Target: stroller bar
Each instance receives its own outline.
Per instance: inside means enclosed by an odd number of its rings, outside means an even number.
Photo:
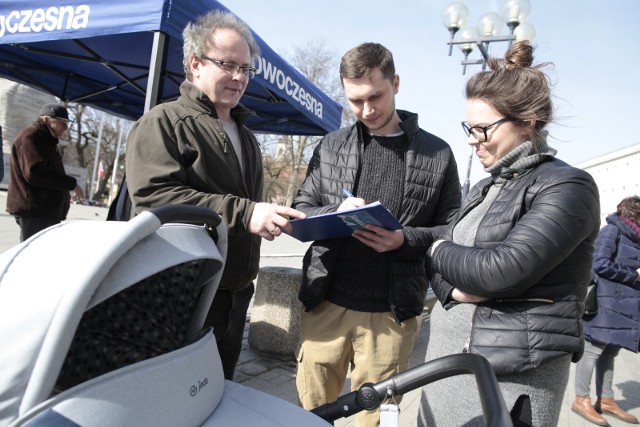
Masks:
[[[484,415],[485,426],[494,427],[510,427],[512,423],[491,365],[484,357],[474,354],[466,353],[446,356],[420,365],[402,372],[376,384],[365,384],[358,390],[339,397],[336,401],[318,407],[312,410],[313,413],[330,422],[353,415],[363,410],[373,410],[386,400],[438,380],[462,374],[475,374],[479,390],[479,395]]]
[[[215,228],[221,223],[221,217],[212,210],[204,206],[178,205],[166,205],[152,210],[151,212],[160,220],[162,224],[173,222],[187,223],[192,222],[200,224],[204,223],[210,228]]]

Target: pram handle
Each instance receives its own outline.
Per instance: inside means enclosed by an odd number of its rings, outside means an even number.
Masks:
[[[149,210],[164,224],[172,222],[205,224],[211,228],[215,228],[221,223],[221,218],[216,212],[209,208],[202,206],[180,204],[178,205],[167,205]]]
[[[513,427],[510,416],[501,394],[495,374],[489,362],[483,357],[476,354],[466,353],[446,356],[420,365],[402,372],[376,384],[365,384],[358,390],[339,397],[336,401],[315,408],[311,412],[330,422],[355,414],[363,410],[373,410],[386,400],[438,380],[461,374],[475,374],[485,423],[489,427]]]

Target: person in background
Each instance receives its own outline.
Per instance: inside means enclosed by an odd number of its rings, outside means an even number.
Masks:
[[[575,375],[575,388],[576,398],[572,405],[572,410],[594,424],[605,426],[609,423],[600,413],[610,415],[628,423],[638,424],[638,418],[624,410],[615,402],[612,385],[615,359],[622,347],[636,353],[640,352],[640,196],[632,196],[624,199],[617,205],[617,211],[606,218],[607,225],[602,228],[596,240],[593,268],[597,281],[598,313],[583,317],[585,328],[584,333],[586,342],[584,356],[577,364]],[[595,409],[591,404],[590,387],[594,369],[596,373],[596,394]]]
[[[364,43],[348,51],[341,59],[340,76],[350,109],[359,120],[356,124],[328,134],[317,146],[308,167],[307,176],[292,205],[309,216],[361,207],[366,203],[380,201],[400,220],[405,228],[393,231],[372,225],[354,232],[350,237],[315,241],[304,256],[302,285],[298,296],[305,307],[301,319],[296,382],[300,401],[306,410],[336,400],[351,368],[351,389],[356,390],[366,383],[374,383],[407,369],[418,325],[418,318],[423,312],[428,284],[425,262],[426,251],[444,226],[452,219],[460,205],[461,192],[456,163],[451,149],[445,141],[421,129],[416,114],[396,109],[395,98],[401,81],[395,70],[392,53],[381,44]],[[378,410],[360,412],[356,417],[356,426],[373,426],[378,424]]]
[[[272,240],[291,227],[287,217],[304,218],[304,214],[291,208],[261,202],[263,183],[262,155],[256,138],[243,123],[253,113],[238,104],[254,73],[253,60],[259,55],[259,48],[248,27],[231,13],[216,11],[203,15],[183,29],[185,80],[180,87],[180,96],[177,100],[156,106],[137,121],[130,132],[127,145],[126,175],[132,204],[136,213],[156,207],[172,204],[185,204],[205,206],[220,214],[228,229],[228,250],[223,275],[205,323],[213,327],[226,379],[232,380],[241,349],[247,310],[254,291],[253,281],[258,274],[261,239]]]
[[[61,156],[58,150],[59,139],[67,134],[69,127],[69,119],[67,107],[57,104],[46,104],[41,108],[38,119],[32,124],[21,130],[17,135],[11,149],[10,168],[10,180],[8,188],[6,210],[14,216],[20,228],[20,242],[48,227],[57,224],[66,219],[70,206],[70,192],[74,191],[77,198],[84,199],[84,193],[74,177],[66,174]]]
[[[540,66],[533,66],[533,47],[526,42],[518,42],[509,47],[504,59],[489,59],[489,71],[477,73],[466,84],[466,119],[462,126],[488,176],[471,189],[456,218],[430,250],[434,275],[432,287],[440,303],[435,305],[431,314],[430,340],[425,360],[430,361],[447,355],[464,352],[479,354],[487,358],[496,373],[500,388],[515,425],[549,427],[557,424],[572,361],[578,361],[584,347],[581,322],[587,285],[590,281],[595,239],[599,228],[599,195],[597,185],[588,173],[555,158],[556,150],[548,146],[546,126],[552,121],[553,109],[547,76]],[[482,412],[474,376],[464,375],[438,381],[423,387],[418,426],[483,425]]]

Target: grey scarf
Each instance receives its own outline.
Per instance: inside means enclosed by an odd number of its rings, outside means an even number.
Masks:
[[[535,151],[532,141],[526,141],[513,149],[494,164],[485,168],[485,172],[490,173],[495,179],[500,175],[516,173],[521,170],[533,167],[550,158],[555,157],[557,151],[545,144],[540,152]]]

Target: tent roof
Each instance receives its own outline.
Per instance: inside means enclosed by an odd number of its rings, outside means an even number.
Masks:
[[[54,5],[42,0],[9,0],[0,3],[0,76],[40,89],[65,101],[82,103],[134,121],[150,106],[177,98],[180,84],[184,79],[182,63],[182,31],[186,24],[208,10],[229,10],[215,0],[135,0],[135,8],[130,0],[70,0]],[[338,128],[341,120],[341,107],[271,49],[258,35],[253,33],[261,49],[255,80],[251,80],[241,103],[256,112],[258,117],[248,122],[248,126],[257,131],[286,134],[321,135]],[[153,76],[159,76],[157,85]]]

